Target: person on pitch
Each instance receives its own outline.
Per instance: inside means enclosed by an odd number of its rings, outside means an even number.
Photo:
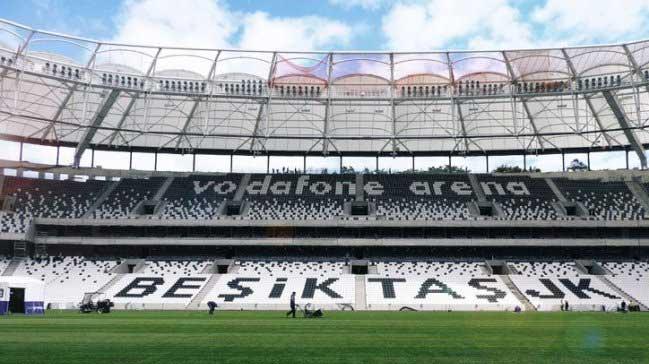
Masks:
[[[292,318],[295,318],[296,314],[296,308],[295,297],[296,293],[294,292],[293,291],[290,297],[290,312],[289,310],[286,314],[287,318],[290,315],[292,315]]]

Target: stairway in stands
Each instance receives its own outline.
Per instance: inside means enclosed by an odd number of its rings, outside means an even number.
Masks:
[[[627,303],[632,302],[636,302],[639,306],[641,311],[649,311],[649,308],[638,300],[633,297],[618,287],[613,283],[604,275],[601,275],[597,277],[610,288],[619,295],[625,299]]]
[[[355,278],[355,305],[354,310],[363,310],[367,309],[366,298],[366,293],[365,276],[357,275]]]
[[[206,296],[213,288],[219,280],[220,276],[219,274],[212,274],[209,279],[207,283],[205,284],[201,290],[191,301],[185,308],[188,309],[199,309],[201,303]]]
[[[103,286],[96,291],[99,292],[106,292],[113,286],[118,282],[120,281],[123,276],[123,274],[117,274]]]
[[[508,275],[500,275],[501,278],[505,284],[514,295],[524,306],[526,311],[537,311],[536,307],[525,297],[513,283]]]
[[[12,276],[24,258],[20,257],[14,257],[10,262],[9,264],[1,275],[4,276]]]

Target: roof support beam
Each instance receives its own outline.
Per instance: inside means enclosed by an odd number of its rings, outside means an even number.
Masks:
[[[463,116],[461,110],[461,106],[460,102],[456,102],[454,98],[455,86],[455,80],[450,53],[446,51],[447,66],[449,74],[449,78],[450,82],[449,86],[450,106],[453,128],[453,132],[454,136],[457,136],[457,130],[456,119],[459,123],[461,128],[461,132],[464,139],[465,151],[469,151],[467,136]],[[456,115],[456,105],[457,107],[457,118]]]
[[[178,140],[176,144],[176,148],[179,148],[182,141],[183,137],[186,137],[185,133],[193,118],[196,110],[201,102],[201,98],[199,96],[195,101],[184,123],[181,134],[178,138]],[[211,81],[213,78],[216,70],[216,66],[221,53],[221,51],[219,50],[213,61],[209,71],[206,79],[204,80],[206,83]],[[209,93],[210,97],[212,96],[214,87],[212,86]]]
[[[397,154],[396,127],[396,113],[394,97],[394,91],[395,87],[394,82],[394,54],[390,52],[390,104],[392,124],[391,123],[392,131],[392,154],[395,155]]]
[[[261,122],[262,117],[264,113],[264,108],[266,104],[267,103],[260,103],[259,105],[259,109],[256,118],[255,125],[253,130],[253,134],[251,142],[250,150],[254,153],[254,150],[255,142],[259,132],[259,126]],[[267,98],[267,102],[270,102],[269,98]]]
[[[270,120],[270,104],[272,101],[272,88],[271,79],[273,76],[275,70],[277,58],[277,54],[278,53],[274,52],[272,57],[267,79],[268,87],[268,94],[266,100],[266,131],[268,131],[269,124]],[[259,107],[258,113],[255,122],[255,126],[253,132],[250,148],[251,152],[255,153],[254,149],[256,141],[259,137],[260,125],[263,114],[264,108],[263,102]],[[266,148],[264,143],[260,143],[262,147]]]
[[[456,101],[457,108],[457,112],[458,120],[460,124],[465,146],[465,151],[468,152],[469,150],[469,142],[467,136],[464,120],[463,115],[461,108],[461,103],[457,102]]]
[[[584,95],[584,99],[589,109],[600,129],[600,130],[604,130],[604,128],[598,113],[588,95]],[[609,136],[607,132],[602,131],[602,133],[609,147],[613,144],[611,144],[612,137]]]
[[[44,140],[51,131],[54,126],[55,122],[58,121],[62,113],[72,97],[79,87],[81,83],[75,83],[70,89],[59,106],[50,124],[43,133],[41,138]],[[95,61],[97,53],[101,47],[101,43],[98,43],[95,48],[90,58],[84,67],[86,76],[88,75],[91,67],[92,67]],[[85,86],[85,91],[90,86],[91,80],[89,79]]]
[[[636,135],[631,128],[626,114],[620,105],[616,96],[609,90],[605,90],[601,92],[611,108],[623,131],[628,140],[629,143],[637,154],[641,164],[642,169],[647,169],[647,160],[644,148]]]
[[[643,79],[642,71],[640,67],[630,51],[627,45],[623,44],[622,46],[628,59],[634,70],[634,72],[638,78]],[[648,93],[649,91],[649,85],[646,85],[645,87],[647,91]],[[635,80],[634,82],[632,78],[632,81],[635,87]]]
[[[332,85],[331,85],[333,69],[333,53],[328,53],[328,60],[327,85],[327,93],[325,105],[324,121],[323,130],[323,154],[327,155],[329,151],[329,135],[328,137],[329,129],[329,125],[331,102],[331,89]]]
[[[16,50],[14,64],[16,63],[18,59],[23,53],[28,46],[32,38],[36,33],[36,31],[35,30],[31,30],[29,34],[21,44],[20,44]],[[9,68],[4,68],[1,74],[0,75],[0,79],[4,78],[8,72]]]
[[[119,122],[110,138],[109,144],[113,143],[117,135],[120,131],[123,124],[130,113],[141,92],[136,92],[132,97],[129,102],[124,112],[121,117]],[[150,78],[155,69],[156,64],[162,49],[163,48],[158,48],[156,53],[144,77],[148,81],[150,81]],[[148,96],[148,92],[144,92],[145,94],[145,100]],[[144,86],[147,87],[147,85]]]
[[[133,108],[137,99],[137,94],[133,96],[132,96],[128,103],[126,108],[122,114],[116,128],[116,131],[112,133],[110,137],[109,138],[108,145],[112,145],[123,124]]]
[[[595,109],[593,105],[588,96],[584,93],[584,99],[590,111],[599,127],[601,132],[609,147],[611,146],[611,141],[612,139],[605,130],[598,113]],[[574,64],[568,54],[564,48],[562,48],[561,51],[566,61],[567,66],[571,73],[573,82],[578,82],[578,75]],[[576,106],[574,111],[576,116],[578,111]]]
[[[528,119],[536,137],[541,148],[541,149],[545,149],[543,138],[540,136],[532,114],[529,109],[529,108],[525,100],[521,98],[520,101],[522,105]]]
[[[543,139],[539,134],[539,132],[534,120],[534,118],[528,107],[526,100],[522,98],[518,99],[521,103],[526,114],[528,120],[535,134],[541,149],[545,149]],[[506,65],[510,80],[510,84],[513,88],[517,82],[514,72],[506,52],[502,51],[502,55]],[[515,122],[517,118],[516,113],[516,109],[512,106],[512,116]],[[510,95],[514,94],[513,90],[510,90]],[[516,105],[513,101],[511,105]],[[514,125],[514,129],[516,130],[516,125]]]
[[[113,89],[96,112],[78,144],[75,151],[73,166],[79,168],[80,160],[85,150],[92,140],[98,128],[101,124],[116,101],[120,93],[119,89]]]
[[[196,111],[199,105],[201,99],[197,99],[192,105],[192,107],[187,117],[180,135],[178,136],[178,140],[175,147],[176,149],[180,147],[180,145],[182,142],[183,138],[187,138],[185,134],[190,123],[193,118]]]

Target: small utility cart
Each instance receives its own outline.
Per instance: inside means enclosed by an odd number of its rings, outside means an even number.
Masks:
[[[79,305],[79,309],[80,313],[110,313],[112,307],[114,307],[114,303],[110,301],[110,299],[105,298],[105,294],[102,292],[89,292],[85,293],[81,303]]]

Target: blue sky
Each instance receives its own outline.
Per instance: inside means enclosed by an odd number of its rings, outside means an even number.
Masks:
[[[545,46],[609,43],[649,37],[649,0],[523,0],[519,1],[493,0],[472,1],[468,0],[439,0],[401,1],[373,0],[272,1],[234,0],[106,0],[102,1],[60,0],[2,0],[0,4],[1,17],[38,28],[105,40],[185,46],[196,45],[210,47],[340,50],[412,50],[521,48]]]

